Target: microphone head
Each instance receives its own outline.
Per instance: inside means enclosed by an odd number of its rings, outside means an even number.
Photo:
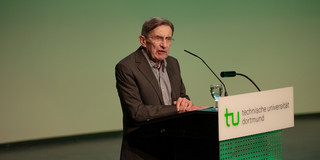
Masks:
[[[196,57],[200,58],[200,57],[193,53],[189,51],[185,50],[184,51]]]
[[[220,75],[222,78],[227,77],[235,77],[236,76],[236,72],[234,71],[224,71],[220,73]]]

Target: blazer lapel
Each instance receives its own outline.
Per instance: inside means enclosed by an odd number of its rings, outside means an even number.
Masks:
[[[150,66],[148,62],[144,56],[141,50],[142,49],[139,49],[136,55],[136,59],[137,67],[139,70],[145,77],[153,87],[155,90],[160,100],[161,104],[165,104],[164,103],[161,91],[159,87],[158,83]]]
[[[171,61],[167,60],[167,71],[170,82],[171,88],[171,96],[173,101],[177,99],[179,97],[176,97],[177,94],[175,88],[175,82],[173,77],[174,77],[175,72],[173,67]]]

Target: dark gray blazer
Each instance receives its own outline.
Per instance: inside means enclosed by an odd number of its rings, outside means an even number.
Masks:
[[[176,106],[164,105],[162,94],[157,81],[149,64],[142,52],[142,47],[141,47],[122,60],[117,64],[115,69],[116,85],[121,103],[123,114],[123,140],[121,152],[121,159],[153,159],[152,157],[130,144],[129,134],[140,127],[136,123],[141,122],[161,117],[177,114]],[[167,62],[167,72],[170,80],[172,92],[172,101],[176,100],[180,97],[190,98],[186,95],[186,91],[181,77],[179,63],[175,58],[168,56],[166,60]]]

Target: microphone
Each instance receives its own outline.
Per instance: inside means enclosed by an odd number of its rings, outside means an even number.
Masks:
[[[222,81],[215,73],[214,71],[213,73],[213,71],[202,58],[197,55],[186,50],[183,50],[186,52],[200,59],[207,67],[214,75],[220,82],[223,86],[225,90],[225,96],[228,96],[227,90],[225,85]]]
[[[220,75],[222,78],[227,77],[236,77],[234,76],[238,75],[242,76],[246,78],[250,81],[251,81],[251,83],[259,90],[257,91],[261,91],[259,87],[254,83],[256,82],[253,82],[253,80],[249,78],[249,77],[245,75],[240,73],[236,73],[235,71],[224,71],[220,73]]]

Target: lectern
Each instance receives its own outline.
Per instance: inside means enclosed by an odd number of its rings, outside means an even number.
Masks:
[[[282,129],[294,126],[293,119],[293,87],[286,88],[226,97],[222,97],[219,101],[219,111],[210,108],[205,110],[189,112],[151,120],[146,122],[140,123],[140,129],[136,130],[129,135],[130,139],[129,144],[156,159],[163,159],[168,160],[172,159],[181,160],[195,159],[204,160],[215,160],[219,159],[223,160],[236,159],[282,159]]]
[[[141,128],[130,134],[129,143],[135,145],[134,147],[149,154],[156,159],[163,159],[167,160],[174,159],[219,159],[218,123],[218,112],[193,111],[173,116],[156,119],[140,124]]]

